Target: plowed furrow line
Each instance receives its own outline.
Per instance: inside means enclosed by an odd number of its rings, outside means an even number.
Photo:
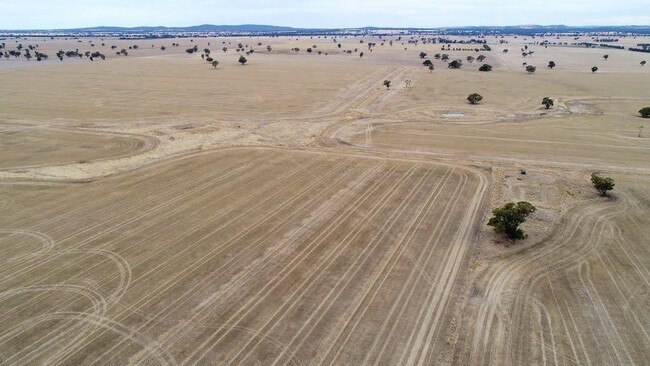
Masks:
[[[250,314],[256,306],[262,302],[267,297],[269,293],[276,289],[282,281],[310,255],[341,225],[364,203],[369,199],[376,190],[394,173],[395,167],[384,173],[383,177],[372,184],[364,193],[360,195],[346,212],[338,217],[323,230],[320,233],[317,237],[306,245],[304,249],[289,262],[278,275],[268,281],[263,288],[254,295],[220,327],[191,354],[187,357],[186,362],[190,361],[194,358],[198,356],[199,359],[220,342],[230,331],[230,326],[236,326],[242,319]],[[210,348],[205,351],[202,349],[206,347]],[[224,334],[219,334],[225,330]],[[199,351],[203,354],[198,355]],[[325,258],[329,258],[332,254]]]
[[[390,255],[385,256],[383,260],[369,279],[364,291],[360,291],[348,308],[335,328],[336,332],[330,334],[328,338],[324,339],[315,357],[319,364],[330,362],[328,355],[336,348],[336,353],[331,360],[335,360],[343,344],[347,344],[348,339],[354,332],[357,326],[365,314],[370,305],[383,287],[385,282],[412,240],[427,214],[437,200],[451,174],[451,170],[446,170],[444,174],[436,184],[427,198],[409,224],[408,230],[405,230]],[[344,339],[340,342],[339,340],[345,335]],[[436,227],[433,231],[437,231]]]
[[[270,231],[250,244],[235,256],[214,270],[211,275],[204,278],[200,284],[197,284],[198,291],[187,291],[184,296],[179,298],[170,304],[155,317],[150,317],[150,319],[137,330],[144,333],[150,330],[146,327],[157,325],[157,320],[165,318],[164,313],[172,311],[178,308],[182,308],[191,298],[188,294],[202,292],[200,286],[204,284],[208,285],[216,281],[218,276],[244,259],[242,258],[255,252],[264,243],[270,239],[274,238],[296,218],[303,214],[303,210],[318,200],[329,191],[323,190],[298,207],[294,208],[292,213]],[[195,329],[191,326],[201,322],[195,319],[202,316],[207,316],[201,311],[211,311],[210,304],[206,304],[189,320],[184,322],[185,326],[185,330],[178,330],[181,332],[190,332]],[[240,283],[233,283],[220,291],[227,293],[232,292],[237,288],[241,288]],[[276,249],[268,254],[261,262],[264,264],[269,257],[276,255],[283,249],[283,245],[278,245]],[[169,338],[175,340],[181,339],[186,335],[175,332],[172,334],[164,334]],[[330,187],[335,186],[346,178],[346,175],[342,174],[336,180],[331,182]],[[257,274],[248,272],[240,276],[247,279],[253,277]],[[97,359],[106,362],[103,356],[113,353],[111,349]],[[291,237],[283,241],[286,242],[291,241]],[[339,172],[333,171],[332,175]]]
[[[119,206],[126,195],[120,195],[118,198],[111,195],[104,195],[104,198],[93,202],[91,210],[86,205],[71,211],[67,211],[63,214],[53,212],[54,209],[45,212],[44,217],[49,217],[50,219],[43,221],[32,215],[28,218],[12,224],[15,227],[22,226],[24,223],[37,222],[39,224],[26,228],[30,230],[40,230],[46,225],[58,223],[57,227],[64,228],[68,227],[62,223],[64,219],[74,217],[85,210],[92,212],[92,215],[100,214],[109,216]],[[179,192],[184,191],[187,187],[198,184],[202,184],[202,181],[186,181],[181,174],[177,179],[184,182],[178,186],[174,180],[169,182],[173,189],[164,191],[157,195],[148,197],[141,205],[145,205],[151,202],[155,202],[165,195],[174,196]],[[126,180],[117,186],[113,187],[113,191],[120,192],[139,192],[141,187],[151,183],[151,178],[147,177],[136,183]],[[96,191],[102,191],[106,189],[102,184],[96,184],[96,188],[89,190],[79,190],[79,194],[66,198],[72,201],[76,201]],[[230,166],[219,170],[207,176],[206,179],[211,180],[227,171],[234,172]],[[55,208],[60,208],[60,200],[54,200],[52,206]],[[234,165],[241,167],[239,163],[244,162],[249,159],[239,159]],[[116,203],[107,207],[105,203],[110,201],[115,201]],[[44,211],[44,209],[39,209],[39,213]],[[235,172],[241,169],[234,168]],[[97,207],[103,208],[97,211]]]
[[[271,182],[277,181],[279,183],[278,184],[285,180],[288,180],[292,176],[301,170],[300,168],[295,170],[294,170],[287,176],[281,176],[277,179]],[[161,265],[159,264],[156,268],[152,269],[140,277],[139,279],[145,278],[147,274],[152,272],[156,269],[158,269]],[[175,257],[177,257],[181,255],[185,252],[193,248],[191,247],[186,247],[182,252],[178,253],[176,253]],[[169,259],[164,263],[173,263],[173,258]],[[52,333],[56,334],[56,330]],[[273,185],[270,185],[271,188],[273,188]],[[234,207],[230,209],[230,210],[234,209]],[[286,190],[286,185],[285,188]]]
[[[150,216],[156,214],[161,210],[183,200],[201,190],[217,184],[223,180],[228,178],[230,174],[234,174],[244,169],[244,166],[221,178],[214,181],[210,181],[183,194],[177,195],[173,198],[146,210],[134,217],[130,217],[119,224],[113,226],[108,230],[102,231],[82,240],[71,248],[78,248],[101,236],[118,230],[140,219],[146,219]],[[17,272],[13,272],[11,276],[4,276],[0,284],[4,283],[8,280],[12,279],[25,272],[33,268],[47,263],[57,258],[56,255],[48,260],[38,261],[29,266],[22,268]],[[106,223],[101,222],[68,235],[61,239],[57,240],[57,245],[61,245],[62,243],[86,232],[91,231]],[[137,211],[139,208],[136,204],[135,207],[122,215],[125,216],[132,211]]]
[[[198,223],[175,237],[169,238],[163,242],[157,251],[147,253],[144,258],[138,258],[132,261],[131,267],[135,268],[142,263],[160,254],[162,249],[165,249],[179,240],[188,236],[193,232],[210,224],[216,221],[225,215],[241,206],[245,206],[248,202],[253,200],[256,196],[251,196],[250,199],[239,201],[238,205],[211,212],[218,214],[214,216],[207,215],[205,220]],[[175,215],[186,207],[192,207],[194,203],[201,203],[205,198],[215,193],[208,191],[204,195],[193,200],[183,203],[186,204],[169,211],[169,215],[165,214],[164,217]],[[226,184],[225,188],[239,185],[240,180],[246,180],[249,175],[253,175],[260,171],[251,170],[251,171]],[[78,278],[83,278],[84,275],[90,273],[102,264],[101,262],[95,264],[71,277],[68,281]],[[237,190],[227,189],[229,193],[210,203],[207,207],[208,208],[219,203],[225,198],[238,192]],[[280,176],[270,181],[266,181],[271,191],[275,184],[286,180],[286,176]],[[148,226],[139,226],[137,230],[131,231],[131,235],[135,235],[149,226],[156,227],[158,222],[152,220]],[[116,274],[105,278],[98,285],[100,288],[115,279]],[[249,185],[256,186],[257,180],[251,180],[240,186],[245,191]],[[143,244],[148,240],[154,238],[148,238],[135,243],[128,248],[132,248],[137,249],[139,245]],[[197,211],[186,218],[192,219],[195,215],[201,217],[202,211]],[[144,277],[152,271],[149,271],[131,283],[132,286],[137,284],[139,279]],[[49,278],[38,278],[38,281],[34,280],[26,285],[38,282],[43,282]],[[104,243],[102,247],[106,247],[114,242],[113,241]],[[167,229],[173,229],[173,227],[169,227],[162,231],[163,237]],[[30,302],[42,299],[38,297],[34,297]],[[118,238],[125,241],[129,236]],[[1,314],[0,319],[4,318],[7,314]],[[174,258],[176,258],[182,253],[178,253]],[[167,263],[173,260],[168,258]],[[21,310],[16,307],[15,311]]]
[[[290,354],[286,357],[291,360],[297,351],[310,336],[317,324],[319,324],[330,310],[333,305],[337,302],[347,285],[341,286],[342,281],[353,267],[349,267],[347,271],[342,275],[337,283],[325,298],[318,308],[313,311],[308,319],[303,322],[303,326],[297,331],[288,344],[284,352],[280,353],[275,359],[272,365],[277,365],[289,350]],[[388,228],[376,233],[364,250],[365,252],[371,245],[375,246],[386,239],[392,228],[396,222],[396,218],[400,218],[413,201],[433,172],[428,169],[426,173],[413,187],[411,191],[396,210],[394,210],[388,220],[391,224]],[[357,293],[366,293],[374,284],[385,267],[380,270],[376,270],[363,285],[363,289]],[[368,260],[368,256],[372,255],[373,248],[360,265],[356,266],[354,272],[349,276],[350,280],[356,277]],[[395,251],[401,247],[401,240],[399,245],[393,245],[393,252],[387,257],[392,257]],[[411,222],[411,228],[413,223],[417,217],[414,217]],[[345,312],[341,318],[347,318]],[[381,238],[377,237],[382,233]],[[329,300],[333,295],[333,299]],[[300,341],[294,345],[299,339]]]
[[[239,232],[236,237],[230,239],[218,246],[212,249],[191,267],[185,269],[175,276],[161,284],[155,289],[148,292],[154,295],[159,296],[178,284],[182,279],[186,278],[202,266],[218,255],[224,250],[229,248],[240,238],[245,236],[275,216],[283,209],[287,207],[293,202],[309,192],[310,186],[301,189],[293,198],[281,204],[262,217],[253,222],[246,228]],[[232,223],[237,222],[248,217],[259,208],[276,197],[289,191],[301,182],[297,180],[283,187],[276,193],[267,197],[245,211],[230,220],[221,227],[214,230],[197,241],[195,245],[203,244],[208,238],[212,237]],[[127,307],[113,318],[116,319],[124,317],[131,313],[135,313],[155,299],[155,297],[143,296],[139,301]],[[59,362],[64,360],[70,357],[81,349],[81,346],[75,350],[73,354],[61,355]],[[90,343],[102,335],[101,332],[86,343]],[[339,169],[346,164],[339,165]]]
[[[305,294],[314,286],[318,283],[318,276],[312,275],[301,288],[300,291],[293,294],[279,308],[260,329],[259,333],[266,335],[271,332],[275,325],[282,321],[285,316],[291,312]],[[364,220],[363,224],[370,222],[380,212],[382,207],[401,189],[404,184],[417,168],[415,166],[410,169],[408,173],[403,175],[402,179],[395,183],[388,192],[384,195],[382,204],[368,217],[368,221]],[[251,344],[257,338],[251,338],[227,363],[234,364],[239,356],[242,355],[244,350],[248,350],[248,355],[251,354],[259,343]],[[355,258],[354,262],[348,266],[346,272],[341,276],[339,276],[339,281],[343,281],[352,268],[357,268],[359,262],[367,250],[375,247],[371,244],[365,246],[361,254]],[[352,243],[362,231],[362,225],[357,225],[353,231],[346,236],[343,240],[346,244]],[[325,273],[333,264],[338,257],[338,255],[330,260],[326,265],[325,269],[320,273]],[[379,232],[383,232],[388,222],[384,222]],[[343,287],[347,285],[351,279],[351,277],[346,280],[348,281]],[[247,354],[242,360],[238,364],[246,360]],[[320,272],[314,270],[314,274]],[[338,283],[333,287],[336,289]]]

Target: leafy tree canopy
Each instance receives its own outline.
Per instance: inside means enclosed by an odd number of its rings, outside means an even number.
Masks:
[[[526,221],[526,218],[532,213],[536,211],[536,208],[528,202],[524,201],[521,201],[516,204],[512,202],[508,203],[502,207],[496,208],[492,211],[493,217],[488,221],[487,225],[494,227],[495,232],[505,234],[510,240],[525,239],[527,236],[519,226]]]

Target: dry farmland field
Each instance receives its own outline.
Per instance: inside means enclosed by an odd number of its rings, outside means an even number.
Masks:
[[[404,43],[408,37],[236,37],[150,40],[21,38],[51,56],[44,62],[0,58],[0,81],[21,87],[0,89],[0,365],[644,365],[650,354],[650,123],[636,112],[650,103],[650,67],[639,64],[648,55],[624,50],[541,45],[526,37],[487,38],[493,51],[443,50],[440,44]],[[492,208],[523,199],[538,207],[523,226],[529,238],[512,243],[486,225]],[[56,50],[91,49],[105,51],[107,60],[55,59]],[[617,181],[609,197],[600,197],[588,179],[594,171]],[[215,68],[186,48],[209,48],[220,64]],[[433,54],[446,53],[465,62],[460,70],[451,70]],[[238,64],[237,42],[256,49],[245,66]],[[494,71],[478,72],[479,63],[464,61],[482,53]],[[481,104],[470,105],[465,98],[474,91],[484,95]],[[620,44],[650,43],[650,37],[627,37]],[[434,63],[434,70],[422,66],[421,51]],[[545,95],[555,100],[548,111],[540,103]],[[524,71],[523,62],[538,65],[535,74]],[[536,52],[523,59],[519,50],[525,46]],[[135,45],[126,57],[113,50]],[[554,70],[545,67],[550,59],[558,63]]]

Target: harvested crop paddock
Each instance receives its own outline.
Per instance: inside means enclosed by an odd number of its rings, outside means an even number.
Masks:
[[[128,173],[85,184],[21,184],[1,186],[0,197],[11,197],[2,208],[0,239],[3,250],[0,290],[0,354],[8,364],[124,364],[131,363],[194,364],[317,363],[336,364],[385,363],[423,363],[440,361],[449,345],[467,272],[488,183],[480,170],[442,164],[270,149],[231,149],[167,161]]]
[[[114,159],[143,152],[155,147],[156,142],[153,138],[139,137],[114,133],[104,133],[88,131],[50,128],[46,127],[11,125],[0,125],[0,169],[15,168],[31,166],[86,162],[107,159]]]
[[[482,124],[467,123],[463,124],[427,122],[414,122],[379,124],[375,127],[371,122],[348,128],[352,132],[342,131],[341,135],[348,133],[348,142],[367,147],[423,153],[429,153],[515,161],[522,163],[535,162],[549,164],[578,164],[600,166],[621,166],[648,169],[649,165],[650,143],[645,139],[638,139],[638,121],[622,121],[600,116],[591,118],[586,122],[586,118],[582,117],[551,118],[520,122],[497,122]]]
[[[489,261],[483,270],[479,270],[468,313],[465,347],[459,347],[458,364],[574,364],[625,365],[646,363],[650,341],[647,332],[650,320],[645,313],[649,305],[648,288],[648,241],[650,237],[649,203],[650,195],[650,181],[644,176],[624,177],[616,177],[627,188],[616,193],[612,199],[603,198],[572,208],[549,237],[534,247],[519,250]]]

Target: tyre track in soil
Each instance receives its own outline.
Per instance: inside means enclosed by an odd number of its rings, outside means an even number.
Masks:
[[[486,302],[479,311],[479,317],[475,325],[472,350],[470,361],[475,364],[484,364],[488,362],[484,357],[490,357],[490,348],[499,346],[489,346],[489,340],[493,337],[491,333],[498,330],[493,329],[497,311],[502,305],[504,298],[510,291],[514,292],[516,297],[513,315],[510,321],[509,342],[515,342],[518,338],[520,343],[509,347],[515,354],[505,355],[507,362],[518,364],[523,361],[522,350],[523,345],[516,329],[512,328],[518,324],[524,313],[526,297],[532,297],[532,288],[551,273],[576,263],[591,253],[597,246],[601,245],[602,237],[607,220],[624,212],[629,206],[627,199],[619,199],[614,207],[609,206],[587,205],[576,210],[565,217],[562,224],[549,239],[545,240],[542,244],[516,254],[516,260],[509,258],[492,270],[486,291]],[[593,229],[585,235],[578,230],[586,220],[594,221]],[[572,243],[577,243],[578,248],[572,248]],[[513,291],[506,289],[514,287]],[[491,362],[497,361],[491,357]],[[595,238],[593,242],[588,238]],[[592,206],[598,207],[595,211]]]
[[[45,225],[57,223],[57,227],[62,230],[66,228],[65,222],[61,219],[72,217],[76,214],[84,211],[87,208],[83,205],[80,209],[74,210],[63,215],[59,215],[48,211],[46,217],[54,217],[38,224],[25,229],[34,231],[43,230]],[[150,197],[140,204],[145,205],[151,202],[155,202],[165,195],[169,195],[173,196],[190,186],[197,183],[196,181],[191,181],[177,186],[172,191],[166,191],[158,195]],[[87,209],[97,214],[101,214],[112,218],[117,216],[107,214],[115,209],[122,203],[117,199],[115,204],[98,211],[94,208]],[[78,196],[73,196],[69,198],[72,200],[76,200],[90,193],[103,189],[103,186],[97,184],[97,187],[90,192],[80,192]],[[13,224],[16,226],[21,226],[25,223],[31,221],[38,221],[38,217],[31,217]],[[86,228],[81,232],[98,227],[109,221],[109,219]],[[150,182],[147,180],[143,180],[135,185],[130,185],[134,188],[139,188]],[[124,183],[114,188],[118,191],[122,191],[122,188],[129,186],[129,182],[127,179]],[[96,207],[106,202],[112,199],[107,196],[106,200],[92,202]],[[228,168],[225,168],[208,177],[210,179],[217,176]],[[137,205],[122,214],[125,215],[138,209]],[[56,241],[60,243],[64,239],[72,237],[72,233]],[[61,206],[57,200],[51,205],[55,207]],[[0,243],[4,241],[12,238],[12,236],[0,239]],[[54,237],[54,231],[50,234]]]
[[[443,189],[452,173],[452,169],[447,169],[428,197],[420,207],[417,213],[409,223],[409,229],[405,231],[396,245],[390,255],[385,255],[378,267],[374,272],[365,286],[363,291],[359,291],[356,297],[352,302],[345,314],[334,329],[335,334],[330,334],[325,340],[316,354],[319,364],[323,363],[336,345],[336,355],[332,357],[334,361],[340,352],[342,344],[347,344],[350,338],[371,304],[384,285],[397,262],[414,236],[417,229],[422,222],[428,211],[436,201]],[[345,339],[340,341],[341,337],[345,335]],[[413,229],[416,221],[418,221],[417,226]]]
[[[144,259],[137,258],[132,263],[133,268],[134,267],[160,253],[160,251],[148,254],[150,255]],[[97,267],[101,265],[101,263],[97,263],[79,273],[70,279],[73,279],[82,275],[93,271]],[[208,191],[205,195],[199,197],[195,200],[186,202],[186,206],[190,206],[196,202],[201,202],[204,198],[213,194],[214,193]],[[182,233],[181,235],[167,241],[162,245],[161,249],[165,249],[179,239],[184,237]],[[183,210],[185,206],[176,207],[178,208],[160,216],[163,217],[167,217],[172,216]],[[237,185],[239,181],[248,177],[247,173],[226,184],[226,188],[232,185]],[[131,232],[131,236],[148,227],[142,226],[138,226],[138,231]],[[138,244],[142,244],[145,242],[146,238],[139,242],[131,245],[132,248],[137,248]],[[229,195],[236,194],[236,189],[223,196],[222,199]],[[115,278],[110,276],[101,284],[109,282]],[[205,226],[210,223],[202,222],[202,226],[195,225],[194,228]],[[111,241],[113,242],[104,243],[103,247],[107,247],[116,241]],[[242,186],[245,188],[249,185],[257,182],[253,181]],[[37,278],[38,282],[42,282],[48,278]],[[196,210],[195,214],[200,215],[201,211]],[[148,226],[155,227],[157,222]],[[212,203],[215,204],[222,201],[218,200]],[[35,280],[27,284],[33,284],[37,280]],[[246,203],[246,201],[240,203],[241,206]],[[124,238],[120,238],[120,241],[124,240],[129,237]],[[48,277],[52,277],[57,273],[54,273]],[[224,212],[224,216],[229,210]],[[0,319],[2,319],[3,315],[0,315]],[[222,212],[224,210],[219,210],[218,212]],[[238,207],[234,207],[230,210],[237,208]],[[253,173],[252,169],[249,173]]]
[[[309,199],[308,201],[297,208],[279,224],[274,226],[274,229],[255,241],[231,259],[213,270],[210,275],[204,278],[196,287],[204,283],[208,286],[219,276],[226,270],[230,270],[237,264],[236,260],[244,261],[244,259],[238,257],[254,254],[254,250],[259,247],[267,241],[274,238],[277,232],[289,225],[292,219],[299,217],[303,209],[307,208],[328,192],[327,189]],[[178,298],[154,316],[150,315],[144,315],[148,320],[138,329],[146,333],[149,329],[143,328],[156,326],[159,321],[165,318],[162,313],[173,311],[178,308],[182,308],[184,304],[192,298],[187,294],[193,292],[198,294],[206,292],[202,287],[197,290],[193,288],[182,296]],[[169,332],[191,332],[196,324],[203,324],[198,320],[194,320],[196,317],[203,316],[201,312],[211,310],[212,301],[208,303],[201,303],[199,311],[193,315],[192,319],[183,322],[184,329],[176,330],[170,330],[164,333],[164,338],[170,338],[176,345],[179,338],[183,338],[184,334],[179,335],[177,334],[170,335]],[[235,276],[239,279],[231,279],[226,287],[220,287],[220,292],[227,294],[235,292],[238,288],[242,288],[242,282],[254,276],[255,273],[246,272]],[[283,244],[295,239],[291,236],[279,244],[259,262],[266,263],[270,257],[279,255],[283,248]],[[104,356],[108,354],[116,354],[112,351],[120,345],[118,344],[96,359],[95,362],[106,362]],[[334,186],[346,177],[342,175],[335,180],[329,184]],[[330,174],[335,174],[339,170],[335,170]],[[365,173],[370,174],[375,168]]]
[[[253,338],[253,341],[255,341],[255,339],[261,339],[258,337],[265,337],[264,335],[260,335],[259,333],[254,336],[258,338]],[[296,358],[290,357],[290,360],[294,360],[294,361],[291,362],[293,362],[296,360],[294,359]],[[266,336],[267,339],[270,339],[268,338],[270,337]],[[397,220],[397,219],[398,218],[394,219]],[[236,324],[235,327],[237,327]],[[234,329],[236,328],[231,328]],[[405,205],[404,207],[406,207]]]
[[[301,170],[299,169],[295,171],[293,171],[294,173],[299,170]],[[286,178],[286,176],[282,176],[285,178]],[[188,250],[187,248],[186,250]]]
[[[400,253],[403,252],[405,247],[409,243],[403,244],[408,232],[405,232],[388,256],[384,255],[382,261],[376,266],[380,270],[375,269],[365,282],[362,288],[352,300],[344,313],[340,316],[340,320],[330,333],[327,338],[323,339],[322,345],[327,344],[332,344],[338,340],[344,330],[352,320],[351,317],[358,313],[363,301],[367,299],[371,289],[376,290],[378,281],[380,289],[390,270],[386,271],[387,266],[393,259],[398,249],[401,249]],[[421,223],[423,216],[421,216],[425,206],[429,207],[438,196],[449,175],[450,170],[447,170],[436,184],[432,190],[428,198],[420,208],[409,225],[409,230],[412,228],[416,220],[420,218],[419,223]],[[306,341],[308,336],[314,331],[314,327],[320,322],[326,314],[324,310],[319,318],[309,330],[309,332],[294,349],[296,350]],[[280,360],[283,355],[282,354],[276,357],[276,363]],[[430,174],[434,173],[436,168],[429,170]],[[320,359],[318,351],[314,359]],[[299,334],[295,335],[294,339],[298,338]],[[385,232],[383,236],[386,236],[389,232]],[[336,336],[333,334],[336,330]],[[413,234],[408,239],[412,238]]]
[[[312,227],[317,221],[323,221],[323,215],[331,216],[336,212],[336,208],[342,208],[347,200],[351,199],[360,188],[370,180],[374,178],[379,170],[379,166],[377,165],[360,176],[356,181],[352,183],[352,188],[345,190],[344,196],[339,199],[332,200],[319,208],[319,210],[312,214],[310,222],[303,226]],[[297,241],[303,233],[299,232],[293,234],[279,245],[278,249],[291,242]],[[254,334],[256,331],[252,328],[232,326],[233,330],[246,330],[246,333]],[[265,341],[272,340],[279,349],[284,349],[282,342],[278,341],[274,338],[270,337],[265,337]],[[276,250],[259,261],[263,263],[268,261],[271,255],[276,256],[280,255],[280,250]],[[193,327],[203,327],[201,323],[188,321],[183,325],[186,327],[190,325]],[[244,279],[256,276],[261,269],[254,273],[247,272],[241,275]],[[227,288],[234,290],[237,288],[237,283],[231,283]],[[293,363],[298,363],[295,358],[290,361]],[[219,323],[219,326],[228,326],[224,323]],[[179,335],[171,339],[181,338]],[[208,304],[204,307],[209,310]],[[147,317],[144,313],[140,315]],[[161,319],[155,319],[157,322]],[[169,326],[175,326],[175,323]],[[227,293],[229,291],[222,291]]]
[[[31,264],[30,266],[24,267],[17,271],[11,271],[11,268],[7,268],[9,272],[12,272],[11,275],[4,275],[4,277],[0,284],[4,284],[9,281],[14,279],[19,276],[24,274],[32,269],[40,267],[49,262],[58,258],[55,254],[51,259],[44,259]],[[188,193],[177,197],[153,208],[139,215],[137,219],[144,218],[157,213],[161,209],[174,203],[196,192],[202,188],[198,188]],[[78,248],[107,233],[122,228],[136,220],[136,219],[132,218],[122,222],[118,226],[113,226],[110,230],[98,233],[91,237],[81,241],[71,248]],[[87,228],[56,241],[60,244],[83,232],[89,231],[92,229]],[[58,267],[56,272],[51,275],[54,275],[65,269],[65,267]],[[63,255],[63,251],[58,251],[59,255]],[[204,186],[210,186],[213,183],[209,183]],[[40,277],[32,281],[39,281]],[[97,224],[94,226],[99,226],[102,224]]]
[[[236,325],[241,321],[276,288],[287,278],[291,271],[299,265],[322,244],[325,240],[330,235],[354,213],[361,204],[365,203],[376,190],[385,183],[388,178],[394,174],[396,168],[392,167],[380,180],[375,181],[368,189],[368,190],[360,195],[346,212],[334,221],[313,240],[305,245],[305,249],[297,256],[292,259],[290,263],[285,266],[282,271],[264,285],[262,289],[250,299],[224,323],[231,325]],[[197,363],[231,331],[222,328],[215,332],[190,354],[186,359],[184,363],[190,362],[193,358],[197,358]],[[342,246],[342,242],[326,255],[324,259],[317,263],[316,270],[312,271],[310,276],[293,292],[285,302],[287,302],[304,287],[308,280],[311,282],[320,268],[327,264],[334,255],[340,255]],[[378,206],[386,200],[387,192],[380,199],[364,217],[364,219],[359,221],[355,226],[354,230],[367,221],[367,219],[372,213],[376,213]],[[352,231],[346,235],[346,238],[350,236]],[[201,350],[207,346],[209,348],[204,351]],[[220,331],[224,333],[219,336]],[[201,352],[200,356],[197,352]]]
[[[296,350],[299,349],[318,323],[319,323],[349,285],[352,280],[357,277],[360,271],[374,253],[381,242],[387,237],[391,230],[403,213],[423,187],[432,173],[431,169],[427,171],[412,188],[405,198],[393,212],[387,221],[388,225],[386,224],[378,231],[375,234],[363,251],[362,254],[370,249],[369,253],[365,255],[365,257],[360,265],[354,267],[350,266],[346,272],[340,276],[336,284],[326,296],[323,302],[313,311],[308,319],[304,321],[303,325],[290,340],[287,349],[294,350],[288,357],[293,358]],[[284,352],[276,357],[272,365],[277,364],[280,359],[285,356]],[[303,333],[309,323],[313,323],[305,335]],[[343,286],[341,286],[345,277],[349,278]],[[300,337],[301,343],[293,345]],[[315,322],[314,319],[317,314],[321,314]],[[245,362],[247,358],[243,358],[240,362],[240,364]],[[355,269],[349,277],[347,274]],[[266,333],[267,334],[271,333],[272,328]],[[253,348],[254,349],[260,344],[256,344]],[[252,354],[252,351],[247,354]]]
[[[601,215],[597,220],[591,233],[587,238],[582,240],[587,243],[577,249],[573,249],[568,258],[565,256],[561,259],[567,259],[567,262],[562,263],[559,258],[553,264],[556,266],[550,268],[550,271],[555,272],[570,265],[572,260],[576,263],[581,258],[585,258],[589,256],[591,260],[597,259],[601,250],[607,250],[605,246],[610,240],[606,236],[608,232],[611,232],[612,220],[621,216],[627,213],[632,205],[633,197],[624,192],[619,193],[621,203],[610,208],[610,212]],[[516,292],[517,295],[515,304],[518,305],[518,311],[514,312],[513,321],[516,322],[518,318],[523,311],[523,298],[527,296],[533,296],[533,290],[545,275],[541,270],[534,276],[535,280],[528,283],[525,290]],[[617,345],[617,349],[624,349],[626,357],[630,363],[634,363],[631,359],[626,346],[631,342],[623,342],[619,334],[609,313],[606,311],[605,313],[609,322],[612,326],[608,331],[604,333],[608,338],[613,337],[621,342]],[[525,348],[519,338],[516,344],[518,351],[517,356],[519,360],[524,360],[523,356]],[[628,330],[638,323],[635,321],[626,323]],[[619,362],[628,363],[622,360],[619,357]],[[643,334],[646,341],[647,339],[647,334]],[[588,309],[599,309],[597,307]],[[590,262],[585,262],[587,266]],[[612,342],[611,338],[608,342]]]
[[[225,245],[223,245],[213,249],[193,267],[183,271],[178,275],[167,281],[166,281],[151,293],[162,293],[178,283],[181,279],[175,279],[181,274],[184,278],[216,255],[218,255]],[[229,220],[230,223],[235,222],[238,218],[245,217],[249,212],[253,212],[257,207],[268,201],[283,192],[289,190],[299,182],[293,182],[292,184],[284,187],[274,195],[266,198],[233,219]],[[147,297],[143,297],[134,305],[129,305],[120,313],[115,316],[116,319],[129,314],[126,313],[132,313],[136,312],[145,305],[153,300]],[[277,207],[273,211],[257,221],[249,227],[248,231],[250,231],[277,213],[282,208],[289,204],[286,202],[281,206]],[[218,229],[205,236],[197,242],[203,242],[220,229]],[[243,236],[248,232],[243,230],[244,234],[240,234],[237,236]],[[303,189],[302,196],[308,191]],[[99,333],[95,338],[102,336]],[[295,200],[301,196],[294,197]],[[234,240],[230,240],[230,242],[234,242]],[[233,243],[229,243],[230,247]]]

